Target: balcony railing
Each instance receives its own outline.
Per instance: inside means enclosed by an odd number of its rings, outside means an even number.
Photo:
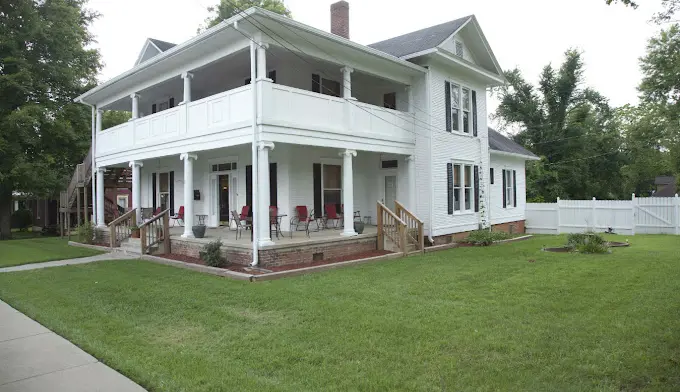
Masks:
[[[363,103],[356,100],[348,101],[344,99],[268,82],[258,82],[261,86],[261,123],[267,127],[281,127],[312,131],[308,135],[315,138],[314,132],[332,133],[336,136],[386,140],[411,145],[415,142],[414,120],[411,114]],[[247,128],[252,123],[252,89],[248,85],[214,95],[125,123],[103,131],[97,135],[97,158],[189,139]]]

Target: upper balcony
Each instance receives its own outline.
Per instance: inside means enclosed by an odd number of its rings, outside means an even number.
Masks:
[[[322,59],[292,53],[286,49],[271,45],[266,51],[266,78],[260,78],[254,83],[250,83],[250,53],[245,47],[219,59],[190,69],[190,74],[180,73],[100,106],[103,110],[121,110],[137,113],[136,119],[96,133],[96,165],[105,166],[193,151],[214,149],[253,142],[252,119],[255,104],[258,112],[257,124],[260,140],[318,146],[357,149],[387,153],[412,154],[415,147],[416,121],[409,109],[412,97],[407,84],[359,70],[352,70]],[[253,103],[253,88],[257,93],[257,102]],[[260,66],[259,73],[265,73]]]

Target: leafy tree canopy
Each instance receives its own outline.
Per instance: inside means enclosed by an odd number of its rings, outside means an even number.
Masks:
[[[673,21],[674,16],[680,9],[680,0],[661,0],[663,10],[655,14],[652,19],[655,22],[659,24]],[[613,3],[621,3],[625,5],[630,7],[637,8],[638,4],[632,0],[605,0],[606,4],[610,5]]]
[[[569,49],[561,66],[556,69],[549,65],[545,66],[540,76],[538,86],[534,86],[525,80],[519,69],[505,72],[508,83],[496,91],[500,100],[495,116],[502,124],[520,130],[513,138],[541,157],[541,161],[529,164],[527,169],[528,197],[532,199],[551,201],[558,197],[580,199],[595,197],[602,198],[613,198],[622,193],[618,161],[622,159],[620,134],[612,122],[612,111],[604,97],[594,90],[583,87],[583,64],[580,53]]]
[[[94,40],[87,27],[98,15],[84,8],[85,0],[14,0],[0,2],[0,186],[0,238],[10,237],[10,216],[12,190],[42,196],[52,194],[64,186],[64,180],[72,171],[75,163],[81,161],[89,145],[91,116],[90,109],[72,101],[88,85],[96,82],[95,77],[101,65],[98,51],[87,47]]]
[[[219,5],[208,7],[207,9],[211,15],[206,20],[203,26],[199,27],[199,31],[212,27],[225,20],[251,7],[256,6],[282,15],[287,17],[291,17],[291,13],[282,0],[220,0]]]

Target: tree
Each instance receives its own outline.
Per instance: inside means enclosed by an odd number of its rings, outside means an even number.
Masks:
[[[96,82],[95,77],[101,65],[98,50],[86,48],[94,40],[87,27],[98,15],[84,8],[85,0],[14,0],[0,2],[0,105],[0,238],[10,238],[10,215],[13,190],[41,197],[52,195],[64,186],[64,180],[72,171],[75,163],[81,161],[89,145],[91,117],[90,108],[72,102],[88,85]]]
[[[519,130],[514,139],[542,158],[539,162],[529,164],[527,172],[527,191],[530,198],[552,201],[558,197],[583,199],[592,197],[611,198],[621,195],[620,162],[624,157],[621,153],[621,136],[612,120],[612,112],[605,98],[592,89],[580,87],[583,83],[583,65],[580,52],[569,50],[565,54],[565,60],[558,70],[549,65],[544,68],[537,88],[526,81],[518,69],[512,70],[505,73],[508,84],[496,90],[500,101],[495,116],[502,124]]]
[[[123,111],[110,110],[103,113],[102,120],[102,129],[104,130],[118,125],[126,122],[131,119],[131,112]]]
[[[653,16],[652,20],[658,24],[670,22],[672,21],[674,16],[680,9],[680,0],[661,0],[663,10],[657,13]],[[638,4],[631,0],[605,0],[606,4],[609,5],[620,2],[625,5],[633,8],[637,8]]]
[[[290,11],[285,5],[283,0],[220,0],[220,2],[217,6],[213,6],[206,8],[211,15],[205,20],[205,24],[199,28],[199,31],[212,27],[225,20],[249,8],[254,6],[262,8],[282,15],[288,17],[292,16]]]

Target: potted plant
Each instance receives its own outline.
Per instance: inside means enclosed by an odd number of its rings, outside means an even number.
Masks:
[[[206,226],[203,224],[198,224],[200,225],[196,225],[192,226],[192,231],[194,235],[195,238],[204,238],[206,229]]]
[[[362,234],[364,230],[365,226],[364,222],[360,221],[354,221],[354,231],[358,234]]]
[[[140,238],[140,229],[138,226],[134,225],[132,225],[131,227],[130,225],[131,234],[131,238]]]

